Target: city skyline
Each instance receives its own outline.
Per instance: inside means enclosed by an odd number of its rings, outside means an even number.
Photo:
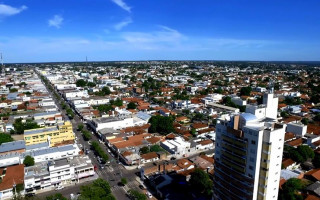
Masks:
[[[219,2],[205,0],[197,3],[193,1],[171,1],[167,0],[147,2],[138,2],[130,0],[71,1],[65,2],[48,1],[44,4],[37,0],[31,1],[21,0],[23,1],[4,1],[0,3],[0,52],[4,53],[4,63],[29,62],[84,61],[87,55],[89,61],[153,60],[251,60],[274,61],[319,61],[320,57],[317,53],[320,49],[320,28],[315,26],[320,17],[317,11],[320,3],[316,1],[301,2],[295,1],[289,1],[260,3],[255,1],[241,2],[237,1]]]

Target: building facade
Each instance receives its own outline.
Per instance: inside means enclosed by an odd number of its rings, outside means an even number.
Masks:
[[[59,124],[56,126],[41,128],[33,129],[29,130],[25,130],[24,135],[24,139],[26,143],[26,145],[31,145],[40,143],[49,142],[51,147],[52,146],[56,146],[55,145],[63,142],[66,141],[74,140],[75,137],[73,131],[71,122],[67,121],[62,124]]]
[[[245,113],[233,116],[218,120],[219,121],[216,128],[216,152],[215,156],[214,193],[214,199],[221,200],[247,200],[251,199],[266,200],[276,200],[278,196],[282,159],[283,148],[285,132],[285,125],[277,123],[276,120],[268,117],[260,118],[250,113]],[[270,106],[267,110],[268,116],[275,117],[276,111],[269,110]]]

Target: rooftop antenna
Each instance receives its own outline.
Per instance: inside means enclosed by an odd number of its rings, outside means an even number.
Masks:
[[[86,57],[86,67],[88,67],[88,63],[87,56]]]

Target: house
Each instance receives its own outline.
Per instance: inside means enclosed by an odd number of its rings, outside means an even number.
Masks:
[[[282,162],[282,168],[291,170],[296,167],[298,166],[296,165],[297,163],[290,158],[284,158]]]
[[[193,123],[192,125],[192,129],[193,127],[196,131],[205,130],[203,129],[208,129],[209,128],[208,124],[200,123]]]
[[[320,169],[313,169],[311,170],[306,173],[305,174],[305,178],[306,178],[312,181],[320,181]]]
[[[198,144],[199,144],[201,145],[197,148],[199,149],[204,150],[212,149],[214,148],[214,144],[212,140],[208,139],[207,140],[203,140],[198,142]]]
[[[315,196],[311,198],[310,196],[309,199],[316,199],[316,198],[320,199],[319,196],[320,198],[320,182],[316,182],[312,184],[307,187],[306,189],[311,195],[315,195]]]
[[[153,162],[159,160],[159,157],[157,153],[155,152],[148,152],[150,153],[142,154],[141,157],[141,162],[144,163]]]
[[[16,165],[5,168],[4,169],[2,168],[1,172],[2,180],[0,184],[0,197],[1,199],[10,198],[14,195],[13,194],[14,185],[19,185],[24,183],[24,165],[22,164],[18,164],[20,165]],[[5,172],[5,173],[2,172],[6,171]]]
[[[190,146],[191,148],[191,143],[186,141],[181,137],[176,137],[172,140],[167,140],[160,142],[160,146],[172,154],[178,155],[182,155],[181,156],[189,152]]]
[[[307,125],[302,124],[302,123],[291,122],[287,124],[286,131],[289,132],[290,132],[294,133],[296,137],[303,137],[307,132]]]
[[[182,117],[177,117],[176,120],[177,122],[188,123],[190,122],[190,119],[184,116],[180,116]]]

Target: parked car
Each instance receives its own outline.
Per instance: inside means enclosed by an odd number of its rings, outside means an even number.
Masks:
[[[151,193],[147,191],[146,194],[146,196],[150,199],[153,197]]]
[[[139,188],[142,190],[146,190],[146,187],[145,186],[141,184],[140,186],[139,184]]]
[[[29,197],[31,197],[35,196],[35,193],[28,193],[24,196]]]
[[[64,186],[59,185],[59,186],[54,189],[56,190],[60,190],[64,189]]]

